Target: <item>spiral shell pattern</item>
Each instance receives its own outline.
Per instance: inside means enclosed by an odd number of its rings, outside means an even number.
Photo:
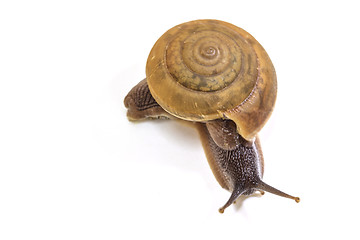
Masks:
[[[231,36],[214,29],[212,30],[200,30],[178,34],[174,38],[168,45],[166,53],[166,61],[168,70],[175,80],[187,88],[199,91],[216,91],[224,88],[233,82],[240,73],[242,69],[242,62],[246,56],[244,56],[239,45]]]
[[[261,81],[265,80],[266,86],[269,78],[271,86],[275,85],[275,93],[271,101],[271,110],[276,94],[276,76],[271,62],[263,48],[252,36],[242,29],[228,23],[216,20],[197,20],[178,25],[164,33],[155,44],[150,53],[147,62],[146,73],[150,91],[155,99],[166,111],[175,116],[186,120],[205,121],[226,117],[228,112],[236,109],[247,101],[252,94],[256,93],[256,89],[261,90]],[[260,96],[256,101],[252,100],[255,107],[264,99]]]

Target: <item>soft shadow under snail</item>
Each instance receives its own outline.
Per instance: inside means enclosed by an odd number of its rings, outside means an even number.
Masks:
[[[216,20],[197,20],[178,25],[168,31],[157,40],[148,57],[146,69],[146,77],[129,92],[124,101],[125,105],[128,109],[127,115],[130,120],[138,120],[159,118],[180,119],[194,122],[200,134],[202,143],[210,166],[217,180],[222,187],[232,192],[231,196],[224,206],[219,209],[221,213],[241,195],[250,195],[257,190],[263,194],[265,191],[300,202],[300,198],[291,196],[272,187],[262,181],[263,171],[263,156],[257,135],[270,116],[276,99],[277,86],[275,70],[269,57],[261,45],[248,33],[242,29],[231,24]]]

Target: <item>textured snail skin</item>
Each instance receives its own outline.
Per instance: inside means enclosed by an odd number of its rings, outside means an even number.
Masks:
[[[129,120],[134,121],[149,119],[168,118],[175,118],[166,112],[155,100],[151,94],[149,90],[148,83],[147,85],[146,78],[137,84],[128,94],[124,100],[125,107],[129,110],[127,110],[127,116]]]
[[[241,137],[237,132],[235,123],[230,120],[215,120],[204,123],[198,122],[194,122],[195,126],[199,133],[202,144],[209,164],[216,179],[223,188],[232,192],[232,194],[226,204],[218,210],[221,213],[237,199],[241,195],[249,195],[253,193],[257,190],[261,192],[266,191],[285,197],[293,199],[298,202],[300,199],[284,193],[266,184],[261,180],[264,172],[264,162],[259,140],[257,137],[252,141],[248,141]],[[124,103],[128,110],[127,115],[129,119],[134,121],[163,118],[172,119],[177,119],[165,111],[154,99],[149,90],[146,79],[144,79],[132,89],[125,98]]]
[[[264,160],[257,134],[271,115],[276,99],[277,86],[275,70],[268,55],[259,43],[248,33],[242,29],[225,22],[214,20],[197,20],[181,24],[169,30],[156,42],[149,55],[146,68],[146,78],[133,88],[125,98],[124,103],[128,110],[127,115],[130,120],[156,119],[161,118],[184,120],[189,122],[193,122],[200,135],[201,141],[209,164],[215,177],[221,186],[232,193],[225,205],[218,210],[222,213],[241,195],[249,195],[257,191],[265,191],[300,202],[300,199],[280,191],[263,182]]]

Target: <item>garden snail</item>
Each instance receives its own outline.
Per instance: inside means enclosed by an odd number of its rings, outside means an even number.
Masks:
[[[180,119],[194,122],[200,134],[202,143],[210,166],[217,180],[222,187],[232,192],[231,196],[224,206],[219,209],[221,213],[241,195],[249,195],[257,191],[265,191],[300,202],[300,198],[291,196],[268,185],[262,181],[263,171],[263,157],[257,134],[271,115],[276,97],[277,86],[275,70],[270,59],[264,49],[252,36],[242,29],[231,24],[216,20],[197,20],[178,25],[169,30],[158,39],[151,51],[148,58],[146,68],[146,78],[133,88],[125,98],[124,103],[128,109],[127,115],[130,120],[139,120],[151,118],[161,118]]]

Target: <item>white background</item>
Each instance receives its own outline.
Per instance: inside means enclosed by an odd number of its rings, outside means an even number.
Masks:
[[[325,238],[359,239],[358,227],[359,205],[358,149],[359,135],[359,83],[360,27],[359,6],[353,1],[186,1],[1,1],[0,6],[0,239],[250,239],[294,239]],[[218,185],[209,168],[196,132],[192,129],[173,121],[157,121],[132,123],[127,120],[123,100],[128,91],[145,76],[145,67],[147,56],[153,44],[168,29],[178,24],[200,18],[212,18],[230,22],[247,30],[264,46],[271,58],[277,71],[279,85],[277,103],[272,117],[260,134],[265,158],[265,172],[264,181],[288,193],[301,197],[301,203],[269,194],[247,198],[230,207],[222,215],[217,212],[231,194]]]

